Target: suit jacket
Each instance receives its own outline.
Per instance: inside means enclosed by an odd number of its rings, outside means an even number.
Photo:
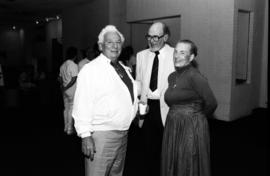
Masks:
[[[168,86],[168,78],[169,74],[173,72],[175,70],[173,60],[173,56],[174,48],[170,47],[169,45],[165,44],[165,45],[159,52],[161,53],[158,55],[159,59],[158,82],[158,88],[160,95],[160,108],[163,125],[165,125],[166,118],[169,108],[165,102],[164,99],[164,94]],[[151,90],[149,88],[153,62],[155,55],[155,54],[148,49],[147,49],[137,53],[136,64],[136,80],[140,82],[141,84],[141,101],[147,102],[148,97]]]

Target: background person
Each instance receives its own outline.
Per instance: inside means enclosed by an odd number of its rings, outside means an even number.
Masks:
[[[60,85],[62,92],[64,104],[64,113],[63,111],[64,117],[64,132],[68,134],[69,135],[73,133],[74,132],[74,128],[73,126],[74,124],[71,113],[72,113],[74,95],[76,87],[76,82],[78,71],[78,67],[75,61],[77,58],[78,50],[74,47],[68,47],[66,51],[66,59],[62,65],[60,67],[59,77]]]
[[[174,64],[177,70],[168,77],[169,86],[165,94],[165,101],[170,107],[165,126],[162,147],[162,176],[185,176],[189,175],[198,176],[210,176],[210,142],[208,124],[207,118],[211,116],[217,107],[217,102],[213,93],[208,84],[207,79],[197,70],[194,60],[197,55],[197,47],[191,40],[181,40],[176,45],[174,53]]]

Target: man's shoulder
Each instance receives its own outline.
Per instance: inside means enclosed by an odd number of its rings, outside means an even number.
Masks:
[[[64,67],[73,67],[78,65],[72,60],[66,60],[66,62],[65,60],[61,66]]]
[[[89,60],[87,63],[86,62],[82,69],[87,70],[95,70],[95,69],[99,70],[99,68],[102,64],[102,62],[100,58],[98,57],[96,58],[90,62]],[[87,69],[84,69],[85,68]]]
[[[78,62],[80,63],[84,63],[90,61],[86,58],[82,59]]]
[[[78,64],[80,66],[84,65],[85,64],[90,62],[91,61],[85,58],[81,60],[80,60]]]
[[[145,49],[140,51],[136,54],[139,55],[144,55],[150,52],[150,50],[149,49]]]
[[[164,50],[167,52],[174,52],[174,48],[172,47],[168,44],[167,44],[164,46]]]
[[[60,66],[60,70],[64,70],[67,66],[68,64],[67,60],[63,62]]]
[[[104,76],[104,72],[106,69],[104,62],[98,57],[96,58],[90,62],[89,62],[83,66],[79,72],[79,77],[84,77],[84,79],[99,79],[103,74]]]
[[[70,64],[76,64],[73,60],[69,59],[67,60],[63,63]]]
[[[144,49],[146,50],[143,50],[137,53],[136,59],[137,57],[137,62],[143,61],[147,60],[147,57],[148,59],[151,54],[151,51],[148,49]]]

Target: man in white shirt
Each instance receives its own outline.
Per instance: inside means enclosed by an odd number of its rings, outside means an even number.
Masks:
[[[98,42],[99,48],[102,53],[92,61],[84,66],[78,74],[77,85],[74,100],[73,116],[77,133],[82,139],[82,151],[85,156],[85,168],[86,176],[121,176],[123,171],[127,144],[127,131],[137,111],[137,85],[128,71],[128,68],[122,65],[118,62],[118,58],[121,52],[124,39],[123,35],[117,30],[115,26],[109,25],[103,28],[98,37]]]
[[[149,176],[159,176],[160,160],[163,131],[167,114],[169,109],[167,105],[164,100],[164,93],[168,86],[168,75],[174,71],[173,56],[174,49],[167,44],[166,43],[169,37],[169,30],[165,23],[157,22],[151,25],[146,36],[145,36],[148,43],[149,48],[137,53],[136,80],[142,83],[141,101],[149,105],[149,111],[144,120],[142,118],[139,123],[144,122],[142,127],[145,144],[143,157],[146,159],[141,159],[147,163],[141,165],[146,166],[146,174]]]
[[[78,71],[78,67],[76,63],[74,61],[76,60],[77,56],[77,49],[74,47],[69,47],[66,52],[66,61],[60,66],[59,79],[62,92],[63,96],[64,106],[64,132],[68,134],[69,135],[73,133],[74,129],[72,115],[73,102],[76,86],[76,82]]]

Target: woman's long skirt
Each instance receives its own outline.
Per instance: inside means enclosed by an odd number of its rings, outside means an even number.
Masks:
[[[209,135],[208,122],[205,116],[200,110],[200,105],[196,104],[188,104],[186,105],[175,105],[170,108],[167,118],[165,126],[163,138],[162,149],[161,170],[162,176],[210,176],[210,139]]]

